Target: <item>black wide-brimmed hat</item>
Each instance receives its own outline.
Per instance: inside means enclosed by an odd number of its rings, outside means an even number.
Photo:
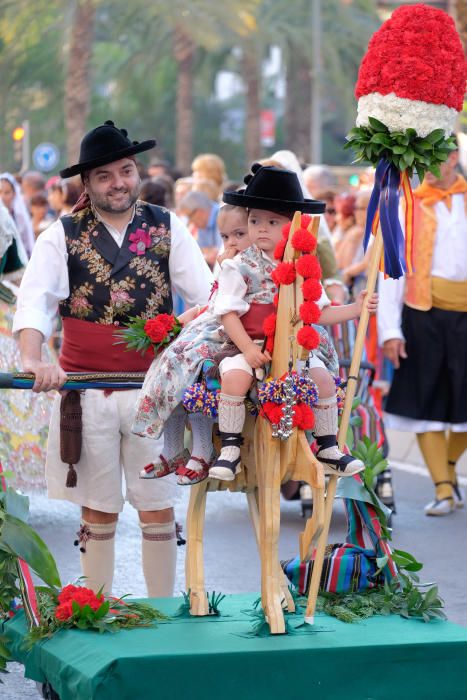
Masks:
[[[60,171],[60,177],[68,178],[92,169],[154,148],[157,142],[153,139],[140,142],[129,140],[126,129],[119,129],[115,126],[113,121],[108,120],[103,124],[93,129],[84,136],[80,148],[80,154],[78,163]]]
[[[228,204],[248,208],[288,213],[298,211],[303,213],[318,214],[325,212],[325,202],[304,198],[303,193],[297,174],[292,171],[271,166],[262,166],[258,163],[254,163],[251,168],[253,174],[249,174],[243,179],[247,187],[234,192],[228,191],[223,193],[223,201]]]

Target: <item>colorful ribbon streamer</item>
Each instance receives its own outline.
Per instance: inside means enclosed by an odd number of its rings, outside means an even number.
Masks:
[[[385,159],[381,159],[377,165],[375,173],[375,182],[368,207],[364,239],[364,250],[366,251],[371,233],[375,235],[380,224],[382,233],[384,251],[381,268],[386,276],[396,279],[413,270],[412,259],[413,227],[413,197],[409,179],[406,171],[400,172],[395,166]],[[401,190],[405,201],[405,241],[399,219],[399,204]]]

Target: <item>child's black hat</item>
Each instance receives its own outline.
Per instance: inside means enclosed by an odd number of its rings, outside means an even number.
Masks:
[[[258,163],[254,163],[251,169],[253,174],[249,174],[243,179],[247,187],[235,192],[229,191],[223,193],[223,201],[228,204],[253,209],[290,212],[299,211],[303,213],[318,214],[324,213],[326,204],[322,201],[304,198],[301,186],[296,173],[288,170],[270,166],[262,166]]]

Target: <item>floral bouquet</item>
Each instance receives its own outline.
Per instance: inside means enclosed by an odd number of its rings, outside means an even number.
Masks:
[[[155,355],[174,340],[182,330],[182,325],[176,316],[168,314],[160,314],[148,320],[140,317],[130,317],[129,323],[125,324],[125,328],[114,334],[121,339],[115,344],[126,344],[128,350],[135,350],[144,355],[149,348],[153,349]]]
[[[108,631],[113,632],[123,628],[130,628],[153,625],[156,621],[168,619],[165,615],[147,603],[126,601],[122,598],[105,597],[101,592],[97,593],[82,585],[66,585],[58,594],[55,588],[37,588],[37,595],[39,618],[39,624],[31,628],[27,640],[31,645],[39,639],[52,636],[57,630],[74,628],[94,630],[102,633]]]
[[[358,103],[358,114],[355,128],[350,131],[346,147],[356,151],[356,162],[368,161],[376,167],[375,185],[369,205],[364,244],[366,249],[371,233],[375,234],[380,223],[384,242],[384,271],[389,277],[398,278],[406,271],[411,272],[411,248],[413,221],[413,203],[409,177],[416,171],[421,181],[428,170],[440,178],[439,167],[456,147],[452,134],[458,114],[462,110],[467,72],[463,48],[452,18],[446,12],[421,4],[400,6],[373,36],[360,67],[355,93]],[[404,195],[406,206],[406,234],[405,251],[398,213],[400,189]]]

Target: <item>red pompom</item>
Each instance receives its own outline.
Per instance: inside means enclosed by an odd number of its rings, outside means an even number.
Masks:
[[[314,302],[306,301],[300,305],[299,312],[300,317],[302,321],[306,324],[311,324],[318,323],[321,315],[321,312],[318,306]]]
[[[263,329],[266,336],[273,336],[275,332],[277,315],[274,313],[267,316],[264,320],[263,325]]]
[[[307,404],[301,403],[297,403],[294,407],[293,425],[299,429],[306,430],[311,430],[314,426],[315,422],[315,418],[314,414],[312,410]]]
[[[307,350],[311,350],[315,349],[319,346],[320,342],[320,335],[315,329],[310,326],[304,326],[298,331],[297,336],[297,342],[303,347]]]
[[[289,223],[284,224],[282,228],[282,236],[287,240],[289,235],[291,226],[291,222],[287,222]]]
[[[278,424],[283,416],[282,404],[278,404],[273,402],[265,402],[262,406],[262,410],[267,419],[273,424]]]
[[[287,239],[283,238],[277,244],[274,251],[274,258],[278,260],[282,260],[285,250],[287,243]]]
[[[311,215],[307,214],[302,214],[301,217],[301,228],[306,229],[307,229],[311,222],[313,217]]]
[[[292,237],[292,245],[294,249],[304,253],[310,253],[315,250],[317,243],[316,238],[309,232],[306,229],[300,228],[295,231]]]
[[[321,279],[322,274],[320,265],[318,260],[315,255],[308,254],[306,255],[302,255],[296,262],[296,272],[304,278],[308,278]]]
[[[273,303],[276,308],[278,307],[279,299],[279,294],[275,294],[273,298]]]
[[[322,294],[322,286],[319,280],[313,278],[305,279],[302,285],[302,290],[305,301],[318,301]]]
[[[274,335],[272,335],[267,337],[265,345],[265,350],[269,352],[272,355],[274,348]]]
[[[271,275],[273,281],[276,286],[280,286],[282,284],[287,285],[291,284],[295,281],[296,277],[295,267],[294,263],[282,262],[277,265],[277,266]]]

